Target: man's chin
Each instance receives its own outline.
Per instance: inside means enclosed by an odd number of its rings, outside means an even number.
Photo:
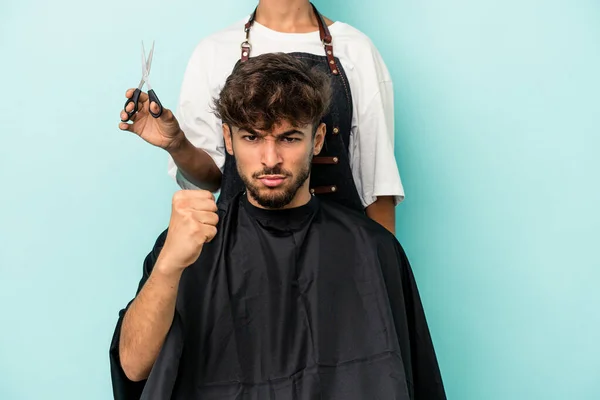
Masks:
[[[285,190],[281,188],[262,188],[258,190],[250,191],[250,194],[259,205],[266,208],[271,208],[275,209],[284,207],[289,204],[292,200],[294,196],[290,196],[290,194]]]
[[[261,192],[255,199],[258,203],[264,207],[275,208],[280,208],[286,206],[292,200],[286,197],[285,193],[272,193],[266,194]]]

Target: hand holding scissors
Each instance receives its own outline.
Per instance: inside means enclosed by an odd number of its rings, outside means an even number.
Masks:
[[[142,42],[142,77],[140,82],[132,97],[126,101],[124,108],[128,115],[129,119],[139,110],[138,105],[141,90],[145,84],[147,84],[150,101],[157,103],[159,109],[156,113],[150,110],[150,114],[155,118],[159,118],[162,113],[162,105],[154,91],[151,87],[149,80],[149,75],[153,57],[154,41],[147,59],[146,59],[144,46]],[[127,111],[127,106],[131,103],[135,104],[133,110]]]
[[[147,59],[146,58],[144,46],[142,42],[142,77],[140,83],[136,89],[130,89],[126,93],[127,100],[120,115],[121,121],[118,127],[122,130],[127,130],[135,133],[151,144],[162,148],[167,149],[184,136],[177,121],[170,110],[163,108],[155,92],[151,87],[148,79],[153,57],[154,42]],[[142,90],[145,83],[149,88],[147,95]],[[132,121],[131,125],[128,121]]]

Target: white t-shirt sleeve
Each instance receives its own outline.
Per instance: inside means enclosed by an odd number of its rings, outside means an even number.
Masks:
[[[369,68],[364,68],[364,72],[371,74],[370,94],[368,98],[362,98],[357,109],[357,126],[352,143],[351,154],[351,166],[354,180],[363,205],[367,207],[376,201],[378,196],[393,196],[397,205],[404,199],[404,191],[394,153],[394,110],[393,85],[386,68],[376,49],[373,48],[373,65]],[[367,90],[361,92],[366,95]]]
[[[211,64],[209,60],[213,59],[213,52],[208,43],[203,40],[195,49],[187,65],[182,84],[177,109],[175,115],[187,139],[195,146],[205,151],[222,171],[224,166],[225,154],[221,121],[212,113],[212,106],[213,98],[218,95],[218,88],[212,88],[210,84],[211,80]],[[173,159],[169,155],[168,166],[169,175],[176,179],[180,187],[184,189],[197,189],[197,187],[187,180],[179,171]]]

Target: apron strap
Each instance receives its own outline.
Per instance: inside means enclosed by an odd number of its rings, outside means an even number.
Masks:
[[[333,52],[332,39],[329,29],[322,16],[311,1],[311,4],[318,23],[319,29],[320,39],[323,45],[328,60],[328,64],[332,73],[335,75],[339,75],[339,70],[336,64]],[[257,8],[253,12],[244,27],[245,35],[245,39],[241,44],[241,56],[240,60],[244,62],[248,60],[251,52],[251,45],[249,39],[250,30],[255,20]]]
[[[249,19],[246,23],[244,28],[245,34],[245,40],[241,44],[241,61],[243,62],[248,61],[251,49],[251,45],[249,41],[249,36],[250,30],[254,22],[257,8],[255,8]]]
[[[330,33],[329,29],[322,16],[318,11],[315,6],[311,3],[313,9],[319,26],[320,38],[323,45],[328,60],[328,64],[332,73],[335,75],[339,75],[339,70],[336,64],[335,59],[333,54],[332,37]]]

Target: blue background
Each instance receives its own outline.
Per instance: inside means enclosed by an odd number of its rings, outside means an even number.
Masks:
[[[408,198],[398,208],[398,236],[412,261],[429,321],[450,400],[600,399],[600,388],[599,237],[600,105],[600,3],[596,0],[409,0],[316,0],[316,4],[327,17],[350,23],[369,35],[384,57],[396,85],[396,154]],[[255,1],[191,1],[73,1],[0,0],[0,16],[0,399],[110,399],[108,347],[118,310],[133,296],[141,271],[141,261],[168,222],[171,196],[177,185],[166,175],[166,153],[117,128],[125,90],[139,82],[139,40],[157,40],[151,79],[166,107],[175,106],[186,62],[199,39],[249,14]]]

